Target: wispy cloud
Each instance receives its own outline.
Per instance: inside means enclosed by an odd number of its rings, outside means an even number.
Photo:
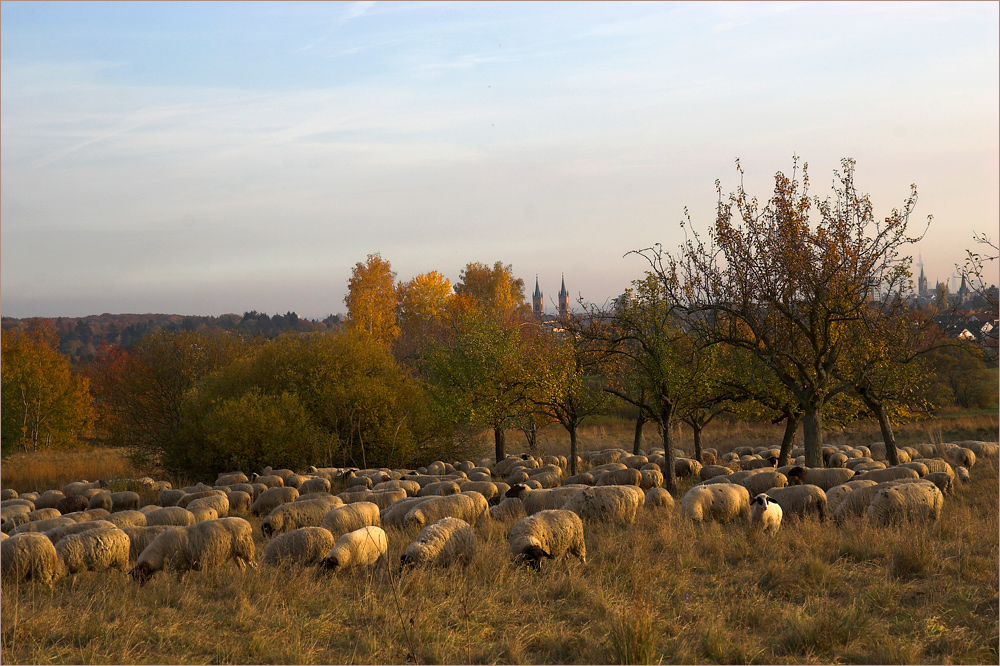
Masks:
[[[367,11],[375,5],[375,1],[359,1],[350,4],[345,12],[335,20],[332,27],[318,38],[304,45],[296,50],[299,52],[310,50],[321,44],[338,31],[345,24],[364,15]]]

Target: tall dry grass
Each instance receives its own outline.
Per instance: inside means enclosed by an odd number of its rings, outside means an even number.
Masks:
[[[998,575],[1000,539],[997,460],[980,460],[972,471],[973,482],[947,497],[939,523],[878,529],[859,521],[839,527],[830,523],[786,521],[774,539],[748,532],[742,524],[697,526],[674,515],[640,514],[632,526],[587,525],[587,564],[571,559],[546,562],[540,573],[513,566],[506,545],[510,526],[483,520],[478,527],[478,554],[467,568],[398,571],[399,556],[417,532],[389,530],[389,569],[347,571],[327,578],[310,569],[262,567],[241,572],[232,565],[216,572],[190,573],[182,579],[160,573],[142,589],[121,573],[85,573],[47,587],[37,584],[3,585],[0,591],[0,660],[4,663],[942,663],[998,663]],[[251,517],[259,550],[264,547],[259,519]]]
[[[140,475],[132,466],[125,452],[120,449],[96,448],[53,450],[38,452],[22,452],[13,454],[0,465],[0,484],[4,488],[12,488],[18,492],[41,491],[61,488],[71,481],[125,478]]]

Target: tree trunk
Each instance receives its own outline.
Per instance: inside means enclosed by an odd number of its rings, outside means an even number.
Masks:
[[[575,476],[577,473],[577,454],[578,448],[576,423],[572,423],[568,428],[570,437],[570,458],[569,462],[570,470],[570,476]]]
[[[505,458],[505,433],[502,426],[495,426],[494,428],[495,450],[496,462],[499,462]]]
[[[880,403],[870,399],[864,394],[860,395],[868,408],[878,419],[886,450],[886,458],[890,465],[894,466],[899,464],[897,449],[895,445],[894,436],[890,420],[883,405]]]
[[[700,464],[702,461],[702,450],[701,435],[703,426],[696,421],[688,424],[692,426],[693,434],[694,452],[695,458]]]
[[[824,466],[823,462],[822,447],[823,443],[822,422],[820,411],[822,404],[806,404],[804,413],[802,417],[806,465],[810,467],[820,468]]]
[[[645,413],[640,408],[635,424],[633,451],[633,455],[639,455],[640,448],[642,441],[642,437],[643,427],[648,419]]]
[[[529,426],[522,428],[522,432],[524,433],[531,455],[536,455],[538,451],[537,444],[537,425],[532,422]]]
[[[672,444],[672,438],[671,431],[673,410],[672,406],[662,406],[660,411],[662,439],[664,451],[664,461],[665,467],[662,471],[664,476],[664,487],[672,494],[676,494],[675,463],[675,456]]]
[[[789,458],[796,432],[801,416],[798,412],[792,411],[786,411],[785,416],[786,425],[782,441],[777,465],[781,467],[789,464]]]

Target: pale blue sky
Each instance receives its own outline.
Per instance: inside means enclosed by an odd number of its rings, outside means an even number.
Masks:
[[[977,230],[997,238],[1000,219],[1000,6],[996,3],[512,3],[508,4],[390,3],[2,3],[0,7],[0,301],[4,316],[79,316],[104,312],[237,313],[252,309],[320,317],[345,310],[343,298],[352,265],[374,251],[391,261],[401,280],[435,269],[454,280],[468,261],[511,263],[532,291],[536,272],[552,310],[562,271],[571,292],[598,303],[619,293],[645,266],[625,252],[658,242],[676,247],[685,205],[701,229],[714,219],[716,177],[727,192],[737,185],[733,159],[741,157],[749,189],[766,199],[776,171],[789,169],[793,153],[809,161],[814,193],[825,194],[842,156],[855,157],[859,187],[871,194],[880,217],[901,204],[914,181],[920,190],[916,227],[931,213],[935,220],[919,248],[930,280],[950,277]]]

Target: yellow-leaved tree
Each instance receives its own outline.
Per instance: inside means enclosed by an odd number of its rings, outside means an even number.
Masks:
[[[375,340],[390,346],[400,334],[400,328],[396,316],[397,297],[395,283],[395,273],[392,272],[390,262],[381,258],[379,253],[369,254],[365,263],[358,262],[353,269],[345,302],[348,308],[349,324],[365,331]]]

